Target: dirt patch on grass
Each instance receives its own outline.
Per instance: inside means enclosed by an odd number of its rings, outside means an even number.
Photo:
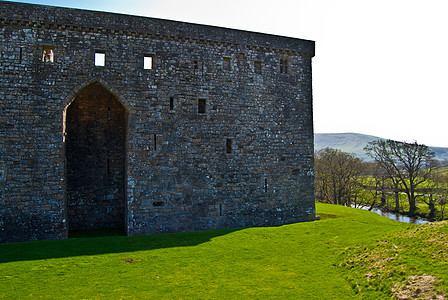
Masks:
[[[397,283],[392,287],[392,291],[394,294],[394,298],[402,300],[405,299],[446,299],[446,295],[442,292],[437,289],[435,285],[435,278],[430,275],[422,275],[420,276],[410,276],[403,282]]]
[[[396,299],[447,299],[448,293],[446,288],[447,276],[442,272],[448,263],[448,222],[436,222],[429,224],[414,226],[402,231],[390,235],[380,240],[375,244],[356,247],[351,249],[347,248],[343,260],[339,265],[347,270],[347,278],[356,292],[368,294],[382,293]]]

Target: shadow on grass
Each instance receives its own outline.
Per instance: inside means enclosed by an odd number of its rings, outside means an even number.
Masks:
[[[96,230],[80,230],[70,231],[69,234],[69,238],[93,238],[97,237],[118,236],[126,236],[126,234],[124,230],[116,229],[100,229]]]
[[[241,228],[235,228],[231,229],[222,229],[206,231],[160,234],[133,236],[117,236],[85,237],[85,233],[78,233],[73,236],[81,234],[82,238],[75,237],[62,240],[44,241],[4,244],[0,244],[0,263],[57,258],[63,258],[77,256],[106,254],[149,250],[176,247],[195,246],[209,241],[213,238],[231,233],[243,229]]]
[[[339,218],[340,216],[333,214],[323,213],[319,213],[320,219],[323,220],[328,219]]]

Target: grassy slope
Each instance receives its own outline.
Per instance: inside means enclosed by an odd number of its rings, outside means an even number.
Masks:
[[[377,299],[379,293],[388,296],[394,296],[400,299],[446,299],[448,288],[448,222],[444,221],[414,227],[391,234],[373,244],[364,245],[353,248],[349,248],[340,254],[343,260],[339,265],[347,270],[346,275],[356,290],[362,293],[365,298]]]
[[[341,259],[349,255],[347,248],[356,250],[358,245],[373,245],[378,238],[413,226],[395,222],[366,211],[317,203],[318,213],[326,219],[320,221],[265,228],[234,229],[200,232],[127,237],[80,238],[64,240],[0,245],[0,298],[20,299],[28,297],[59,298],[118,298],[122,297],[145,298],[251,298],[340,299],[351,299],[360,297],[352,287],[363,283],[350,284],[345,278],[354,270],[339,266]]]

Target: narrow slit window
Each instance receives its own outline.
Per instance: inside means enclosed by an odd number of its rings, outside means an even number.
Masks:
[[[194,60],[193,63],[193,69],[195,70],[199,70],[199,64],[198,60]]]
[[[221,204],[219,204],[219,216],[223,216],[223,205]]]
[[[105,66],[105,52],[95,52],[95,66]]]
[[[22,63],[23,55],[23,51],[22,47],[20,47],[19,60],[20,65]]]
[[[199,99],[198,102],[198,113],[202,113],[200,114],[206,113],[206,99]]]
[[[111,110],[109,106],[107,113],[107,123],[110,123],[111,119]]]
[[[174,109],[174,97],[170,97],[169,108],[170,111],[173,111]]]
[[[54,62],[54,47],[48,46],[44,46],[43,48],[43,52],[42,61],[45,62]]]
[[[254,63],[254,67],[255,73],[260,74],[262,73],[262,66],[261,61],[255,61]]]
[[[231,70],[231,58],[229,57],[224,57],[223,60],[223,69],[229,71]]]
[[[228,138],[226,140],[226,153],[232,153],[232,139]]]
[[[157,149],[157,135],[155,134],[153,135],[154,147],[154,151],[158,150]]]
[[[112,173],[110,171],[110,159],[107,159],[107,174],[108,174]]]
[[[266,177],[264,180],[264,188],[266,194],[268,191],[268,181]]]
[[[144,59],[144,64],[143,68],[147,70],[152,69],[153,69],[153,57],[151,56],[145,56]]]

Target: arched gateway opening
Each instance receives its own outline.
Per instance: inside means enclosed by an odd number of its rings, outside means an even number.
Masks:
[[[66,164],[67,194],[67,217],[69,230],[104,229],[124,229],[125,223],[125,210],[126,146],[127,112],[125,108],[116,97],[99,83],[93,83],[82,89],[66,109],[65,118]]]

